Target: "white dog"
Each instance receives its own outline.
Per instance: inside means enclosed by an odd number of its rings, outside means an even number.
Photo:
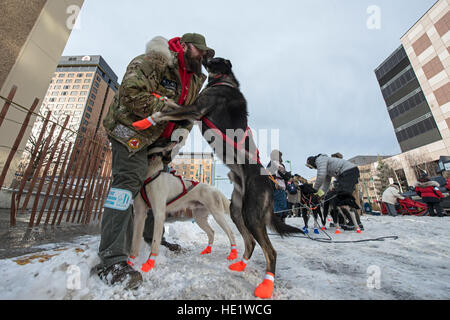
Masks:
[[[192,209],[194,218],[199,227],[207,233],[208,239],[208,246],[201,254],[211,253],[211,249],[214,239],[214,231],[210,226],[208,222],[208,216],[210,212],[218,224],[224,230],[228,237],[231,245],[231,252],[227,259],[232,260],[237,258],[237,254],[235,238],[231,229],[225,219],[225,213],[230,214],[230,202],[218,189],[206,184],[183,179],[168,172],[163,172],[163,165],[161,156],[153,156],[147,171],[147,180],[152,180],[144,186],[145,190],[144,198],[146,195],[151,205],[154,216],[154,229],[150,255],[146,263],[142,266],[141,270],[147,272],[155,267],[155,259],[158,254],[165,220],[167,212],[174,212],[187,208]],[[143,233],[146,218],[149,207],[141,194],[134,198],[134,228],[131,252],[129,259],[129,264],[134,265],[135,260],[139,253],[141,240]]]

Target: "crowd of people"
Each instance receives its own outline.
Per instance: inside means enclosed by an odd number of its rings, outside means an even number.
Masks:
[[[306,164],[307,167],[317,170],[317,175],[313,187],[317,195],[324,196],[330,189],[330,185],[333,185],[333,191],[340,193],[345,192],[355,195],[355,189],[360,175],[358,167],[351,162],[344,159],[342,153],[335,153],[330,157],[324,154],[308,157]],[[278,150],[272,150],[270,157],[271,159],[267,167],[277,182],[274,186],[274,213],[284,220],[287,216],[300,216],[301,196],[300,186],[308,181],[297,174],[293,174],[287,171],[282,158],[282,153]],[[415,184],[413,189],[416,193],[427,206],[428,212],[430,216],[444,217],[445,213],[440,204],[445,195],[440,191],[438,182],[431,180],[429,175],[423,173]],[[399,205],[399,200],[405,200],[406,197],[400,193],[400,185],[397,183],[391,183],[384,191],[382,195],[382,201],[389,216],[398,216],[397,209]],[[446,182],[445,188],[450,192],[450,173],[446,171],[444,175]],[[359,199],[355,196],[355,200],[359,203]],[[336,179],[332,183],[332,178]]]

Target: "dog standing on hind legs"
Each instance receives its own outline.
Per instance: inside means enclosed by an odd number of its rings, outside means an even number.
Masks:
[[[165,102],[175,110],[168,112],[158,112],[143,120],[138,121],[134,124],[136,128],[146,129],[146,125],[150,126],[161,121],[182,120],[201,120],[203,125],[201,126],[202,134],[221,160],[230,170],[229,176],[234,185],[231,202],[230,213],[233,221],[244,239],[245,249],[242,261],[233,264],[228,267],[234,271],[243,271],[252,255],[257,241],[262,248],[266,261],[266,274],[264,280],[255,290],[255,296],[262,298],[270,298],[273,292],[276,263],[276,253],[267,234],[266,226],[270,226],[278,233],[283,236],[293,233],[304,233],[300,229],[287,225],[274,215],[273,208],[273,190],[269,177],[265,174],[266,170],[260,162],[257,149],[248,126],[247,102],[239,89],[239,83],[233,74],[231,62],[222,58],[216,58],[205,61],[204,65],[209,73],[208,84],[192,106],[180,107],[172,101]],[[234,136],[229,138],[230,130]]]
[[[133,236],[129,263],[133,266],[138,255],[148,209],[151,206],[154,216],[154,228],[150,253],[147,261],[141,268],[142,271],[147,272],[154,268],[156,258],[159,252],[160,242],[166,216],[166,212],[181,210],[185,208],[193,209],[193,218],[200,228],[207,233],[208,239],[208,245],[202,254],[209,254],[214,241],[214,231],[208,223],[208,217],[210,213],[227,235],[230,242],[231,251],[227,259],[232,260],[237,259],[236,241],[232,231],[225,219],[225,214],[229,214],[230,202],[219,190],[207,184],[186,180],[179,176],[163,171],[163,163],[161,157],[157,155],[152,157],[147,172],[147,178],[141,191],[134,199],[134,215],[135,213]]]

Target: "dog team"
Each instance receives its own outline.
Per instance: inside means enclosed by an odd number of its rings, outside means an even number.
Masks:
[[[303,234],[303,230],[288,225],[274,213],[274,192],[278,183],[276,177],[278,168],[276,163],[266,168],[261,164],[258,151],[248,124],[247,103],[239,88],[240,84],[232,72],[232,62],[222,58],[214,58],[216,52],[207,46],[204,35],[196,33],[187,33],[182,36],[168,40],[159,36],[154,38],[147,44],[145,53],[133,59],[128,66],[119,89],[103,122],[112,146],[112,185],[104,206],[101,224],[101,236],[98,254],[101,262],[91,271],[110,286],[121,282],[126,289],[136,289],[143,283],[142,275],[135,267],[144,272],[153,270],[161,243],[176,251],[163,237],[166,212],[187,208],[193,209],[193,216],[198,226],[208,234],[208,245],[201,254],[210,254],[214,239],[214,232],[207,222],[210,213],[228,236],[230,243],[229,261],[237,258],[236,240],[223,215],[229,214],[244,241],[244,252],[240,260],[231,264],[228,269],[243,273],[252,256],[257,242],[266,258],[266,268],[263,280],[255,289],[255,297],[270,298],[273,294],[277,255],[267,234],[267,226],[282,236],[298,233]],[[212,186],[184,179],[168,169],[168,165],[184,143],[195,122],[201,121],[202,134],[217,156],[229,168],[229,177],[233,184],[231,202]],[[331,208],[349,211],[355,226],[359,223],[359,216],[352,214],[355,200],[351,195],[359,176],[358,168],[344,160],[320,154],[307,159],[307,166],[318,170],[317,179],[313,187],[314,194],[320,189],[327,191],[332,177],[336,177],[335,194],[329,202]],[[152,249],[144,266],[136,266],[136,257],[139,253],[142,236]],[[208,77],[202,73],[202,66],[208,71]],[[230,129],[235,134],[230,139]],[[206,87],[201,90],[206,80]]]

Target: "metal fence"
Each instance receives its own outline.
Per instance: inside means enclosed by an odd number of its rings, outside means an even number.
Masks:
[[[62,124],[51,120],[51,112],[47,113],[41,129],[35,142],[36,147],[30,153],[19,170],[15,172],[16,178],[12,186],[4,186],[5,179],[14,157],[18,155],[18,149],[33,114],[41,118],[42,116],[34,111],[40,102],[37,98],[29,109],[14,102],[14,97],[17,91],[17,87],[13,87],[7,97],[0,97],[4,102],[0,115],[0,129],[5,120],[13,121],[6,116],[11,106],[26,113],[19,133],[12,147],[8,147],[9,153],[0,175],[0,186],[2,190],[8,189],[11,193],[11,204],[10,225],[15,227],[17,218],[21,215],[28,217],[28,226],[33,227],[41,224],[48,225],[59,225],[63,222],[82,224],[88,224],[94,221],[100,221],[104,202],[108,193],[111,182],[111,168],[112,156],[109,142],[105,134],[100,130],[89,130],[84,133],[71,131],[67,126],[71,117],[67,115]],[[69,130],[74,134],[70,140],[63,137]]]

